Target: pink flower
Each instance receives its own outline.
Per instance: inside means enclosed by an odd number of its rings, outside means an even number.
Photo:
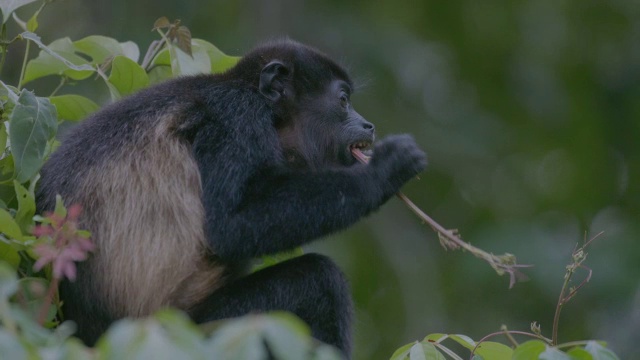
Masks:
[[[66,278],[73,281],[76,277],[76,267],[75,262],[80,261],[85,261],[88,257],[88,253],[94,251],[95,245],[88,239],[79,235],[76,225],[78,219],[82,208],[78,205],[73,205],[69,207],[66,218],[63,218],[55,214],[51,214],[46,217],[51,223],[36,226],[32,232],[36,236],[40,239],[44,238],[47,242],[37,245],[33,250],[39,257],[34,265],[34,269],[38,271],[48,264],[52,264],[52,271],[54,279],[59,279]]]

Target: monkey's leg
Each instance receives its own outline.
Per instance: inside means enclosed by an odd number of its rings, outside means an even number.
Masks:
[[[199,323],[220,319],[235,317],[254,312],[264,312],[274,310],[282,310],[294,313],[309,325],[315,338],[338,347],[349,357],[351,348],[350,330],[352,307],[348,286],[343,274],[329,258],[316,254],[309,254],[286,261],[239,279],[218,290],[191,311],[191,316]]]

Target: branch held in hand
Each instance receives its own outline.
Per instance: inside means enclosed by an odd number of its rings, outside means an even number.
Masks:
[[[521,268],[530,267],[533,265],[520,265],[516,263],[516,257],[512,254],[506,253],[502,255],[494,255],[463,241],[460,237],[457,229],[448,230],[439,224],[424,212],[402,193],[398,191],[397,195],[407,206],[412,211],[438,234],[439,241],[444,248],[456,250],[461,248],[471,253],[475,256],[485,261],[500,275],[509,274],[510,278],[509,288],[513,287],[517,281],[527,280],[526,276],[517,269]],[[360,162],[366,164],[371,159],[357,148],[352,148],[352,155]]]

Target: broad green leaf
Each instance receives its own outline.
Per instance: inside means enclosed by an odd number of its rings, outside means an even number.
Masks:
[[[32,178],[40,169],[45,159],[48,143],[55,135],[57,131],[56,109],[47,98],[36,97],[33,93],[23,90],[20,95],[19,101],[10,117],[9,136],[11,146],[14,159],[15,173],[15,179],[22,184]]]
[[[91,63],[95,65],[104,63],[107,58],[124,54],[123,49],[119,42],[113,38],[97,35],[92,35],[76,41],[73,44],[77,51],[81,52],[87,55],[92,59]]]
[[[189,352],[191,358],[195,357],[199,354],[204,354],[206,350],[203,342],[204,336],[198,327],[183,313],[179,311],[170,309],[165,309],[157,312],[153,317],[155,319],[163,326],[164,331],[171,340],[172,343],[177,345]]]
[[[450,334],[449,337],[450,338],[470,350],[474,349],[476,345],[476,342],[469,337],[465,335],[459,334]]]
[[[344,360],[343,356],[338,350],[331,346],[323,344],[316,348],[313,354],[312,360]]]
[[[286,360],[295,360],[305,358],[310,349],[310,331],[306,325],[300,320],[291,314],[283,312],[276,312],[264,317],[264,322],[262,334],[269,348],[277,359]]]
[[[424,341],[428,341],[435,342],[439,341],[444,338],[448,338],[448,335],[446,334],[438,333],[434,333],[426,336],[423,340]]]
[[[0,82],[0,96],[6,96],[10,102],[11,101],[15,105],[18,101],[17,89],[15,87],[8,85],[1,81]]]
[[[54,96],[49,98],[51,102],[56,108],[59,119],[74,121],[82,120],[92,113],[98,110],[99,106],[91,100],[85,97],[78,95],[63,95],[59,96]]]
[[[126,41],[128,42],[121,42],[120,45],[123,51],[123,55],[127,57],[135,62],[138,62],[140,56],[140,52],[139,48],[137,44],[131,41]]]
[[[2,0],[0,3],[0,10],[2,11],[3,19],[3,24],[6,23],[12,13],[17,9],[21,7],[29,4],[37,0]]]
[[[567,354],[571,357],[572,360],[594,360],[594,358],[586,349],[578,347],[568,350]]]
[[[22,344],[21,340],[15,335],[8,331],[4,328],[0,328],[0,354],[6,359],[29,359],[27,351]]]
[[[615,353],[609,349],[606,348],[597,341],[589,341],[585,347],[585,349],[592,355],[594,360],[620,360]]]
[[[18,209],[15,216],[15,221],[19,226],[23,234],[30,233],[30,229],[33,224],[33,217],[35,214],[36,208],[34,196],[24,187],[17,181],[14,180],[14,188],[16,192],[18,204]]]
[[[18,240],[23,240],[23,235],[18,224],[16,222],[14,218],[4,209],[0,209],[0,232],[4,234],[8,237]]]
[[[5,301],[17,291],[18,287],[17,276],[15,270],[8,265],[7,263],[0,261],[0,302]]]
[[[11,266],[12,268],[17,269],[20,263],[21,259],[19,255],[17,250],[12,246],[4,241],[0,239],[0,260],[5,262]]]
[[[36,58],[28,61],[23,82],[24,83],[49,75],[65,75],[75,80],[81,80],[90,76],[96,71],[86,60],[75,53],[77,50],[69,38],[64,38],[56,40],[47,46],[43,44],[38,36],[29,32],[23,32],[21,36],[36,43],[42,50]]]
[[[250,315],[227,323],[218,329],[208,343],[209,354],[211,359],[245,359],[249,360],[258,359],[265,359],[267,355],[259,329],[260,323],[260,316]]]
[[[409,354],[409,360],[446,360],[444,356],[439,352],[433,344],[426,342],[422,343],[417,343],[411,347]]]
[[[497,360],[509,360],[512,358],[513,350],[509,347],[503,344],[494,342],[481,342],[477,347],[475,353],[481,356],[486,359]]]
[[[412,348],[415,344],[418,344],[418,342],[414,342],[405,345],[397,349],[392,355],[390,359],[391,360],[403,360],[407,359]]]
[[[211,62],[207,53],[202,47],[195,45],[192,48],[192,56],[175,46],[171,46],[171,51],[170,49],[172,71],[174,75],[191,75],[207,73],[211,73]]]
[[[571,360],[570,356],[561,351],[556,348],[548,346],[547,346],[545,350],[539,355],[538,359],[543,360]]]
[[[132,60],[124,56],[116,56],[113,60],[111,73],[108,79],[109,82],[113,84],[121,96],[124,96],[135,92],[148,86],[149,84],[149,77],[142,67]]]
[[[546,349],[546,345],[543,341],[539,340],[530,340],[532,341],[527,341],[517,346],[513,353],[512,360],[538,360],[539,355]]]
[[[210,73],[220,73],[225,71],[231,68],[237,64],[241,57],[231,56],[227,55],[220,50],[214,45],[204,40],[200,39],[193,39],[192,44],[199,47],[204,50],[207,54],[210,60],[211,66]]]
[[[98,342],[98,347],[103,359],[202,359],[202,356],[198,356],[192,351],[195,349],[188,349],[175,342],[171,341],[164,329],[159,322],[152,318],[134,321],[126,319],[116,322]]]
[[[167,80],[173,77],[172,71],[170,66],[164,66],[156,66],[151,69],[148,74],[149,78],[150,84],[156,84]]]

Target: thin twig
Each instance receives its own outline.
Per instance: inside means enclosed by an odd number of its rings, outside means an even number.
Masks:
[[[436,232],[441,243],[446,249],[456,249],[461,248],[468,251],[478,258],[485,261],[500,275],[508,273],[510,277],[510,281],[509,288],[513,288],[518,279],[519,281],[528,278],[517,269],[520,268],[530,267],[533,265],[517,265],[515,256],[508,253],[501,255],[494,255],[472,245],[462,240],[457,234],[457,230],[448,230],[439,224],[412,202],[407,196],[400,192],[396,194],[407,206],[407,207],[426,223]],[[365,164],[369,162],[369,157],[365,155],[359,150],[353,150],[352,153],[357,160]]]

